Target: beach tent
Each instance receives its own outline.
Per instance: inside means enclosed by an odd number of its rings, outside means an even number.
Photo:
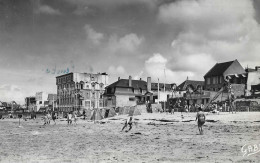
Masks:
[[[89,109],[87,109],[85,115],[86,113],[86,119],[89,120],[91,119],[93,112],[93,110]]]
[[[111,108],[106,108],[102,109],[102,116],[105,118],[114,117],[116,114],[115,110],[112,106]]]
[[[119,110],[119,115],[122,115],[129,114],[130,107],[128,106],[124,106],[126,107],[120,107]]]
[[[152,104],[152,113],[156,113],[162,111],[163,111],[161,104]]]
[[[93,113],[91,117],[91,120],[102,120],[103,119],[100,109],[94,109]]]
[[[136,105],[136,106],[140,112],[141,113],[148,113],[147,110],[147,106],[145,105]]]
[[[115,109],[113,108],[109,108],[105,111],[108,111],[105,113],[109,112],[108,113],[107,115],[106,113],[106,118],[113,117],[116,115]]]
[[[141,115],[141,113],[137,107],[132,106],[131,108],[130,106],[129,115],[129,116],[140,115]]]

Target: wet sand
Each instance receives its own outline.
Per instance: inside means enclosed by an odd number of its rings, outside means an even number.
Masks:
[[[133,129],[128,132],[120,132],[123,126],[124,120],[128,117],[125,115],[118,116],[103,120],[99,123],[79,119],[78,124],[68,126],[65,119],[58,119],[56,126],[51,120],[51,125],[43,126],[43,121],[39,118],[35,120],[21,120],[21,127],[19,127],[18,119],[8,119],[0,120],[0,162],[86,162],[90,163],[103,162],[181,162],[245,162],[259,162],[260,158],[260,152],[253,155],[244,157],[241,148],[246,144],[260,144],[260,112],[247,112],[234,114],[221,112],[219,115],[215,114],[208,114],[206,118],[208,120],[205,124],[204,129],[204,135],[199,135],[195,119],[195,113],[183,113],[185,119],[182,119],[180,112],[173,115],[163,113],[143,114],[139,116],[134,116],[137,125],[133,125]]]

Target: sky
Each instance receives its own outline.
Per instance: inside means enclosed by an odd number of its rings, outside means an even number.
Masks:
[[[48,93],[57,93],[55,77],[68,72],[87,72],[91,73],[106,72],[109,76],[109,82],[113,84],[119,77],[127,79],[130,75],[135,79],[142,79],[146,81],[147,77],[151,77],[153,82],[157,82],[159,77],[160,82],[181,84],[185,79],[196,80],[204,80],[203,76],[217,63],[229,61],[237,59],[243,67],[249,67],[253,68],[260,65],[260,1],[255,0],[124,0],[0,0],[0,101],[15,101],[23,105],[25,96],[34,96],[36,92],[41,91]]]

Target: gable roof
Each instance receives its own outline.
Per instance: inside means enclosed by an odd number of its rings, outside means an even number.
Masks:
[[[217,63],[204,75],[204,79],[206,77],[218,76],[223,75],[223,74],[234,61],[228,61],[230,62]]]
[[[141,80],[132,80],[132,88],[138,89],[140,88],[144,90],[148,89],[147,88],[147,83],[145,81]],[[121,79],[113,83],[106,87],[129,87],[129,79]]]
[[[177,88],[178,91],[181,91],[186,90],[187,86],[190,85],[191,85],[196,89],[198,85],[204,86],[204,81],[200,81],[190,80],[185,80],[184,82],[180,84]]]

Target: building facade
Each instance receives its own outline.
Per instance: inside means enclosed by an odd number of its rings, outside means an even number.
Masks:
[[[33,110],[37,112],[41,110],[39,109],[44,110],[49,106],[47,105],[46,105],[48,100],[47,97],[48,99],[48,94],[44,92],[36,92],[36,97],[35,95],[36,103],[36,110]]]
[[[143,104],[148,102],[153,103],[161,102],[167,100],[167,95],[170,94],[170,84],[165,84],[165,90],[164,88],[164,84],[162,83],[152,83],[151,81],[151,77],[147,77],[147,81],[143,81],[142,79],[138,80],[133,80],[131,76],[129,76],[129,79],[122,79],[118,78],[118,81],[117,81],[106,87],[106,90],[104,96],[105,106],[114,107],[134,106],[138,104]]]
[[[85,109],[96,108],[103,107],[103,94],[105,90],[105,88],[108,84],[108,75],[105,73],[99,73],[95,74],[89,73],[71,73],[59,76],[56,77],[57,93],[57,102],[58,110],[64,112],[74,111],[78,110],[79,111]]]
[[[255,94],[255,92],[258,92],[260,83],[260,66],[256,66],[255,69],[246,69],[247,75],[247,79],[246,92],[246,96],[256,95]]]
[[[26,108],[29,112],[36,111],[36,97],[34,96],[30,96],[32,97],[26,97],[25,100],[25,106]]]
[[[246,80],[247,75],[244,69],[241,65],[237,60],[232,61],[220,63],[215,64],[204,76],[205,82],[205,90],[210,91],[214,91],[216,92],[220,90],[223,86],[225,82],[229,82],[236,97],[239,97],[245,94],[245,90]]]

